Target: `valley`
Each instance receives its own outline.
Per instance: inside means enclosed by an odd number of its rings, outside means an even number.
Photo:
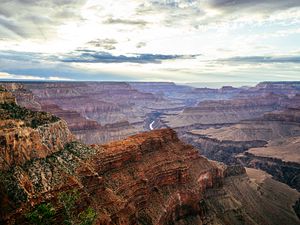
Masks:
[[[1,221],[6,224],[26,224],[26,215],[33,206],[37,207],[44,202],[50,202],[56,212],[55,221],[61,221],[63,216],[59,203],[60,193],[70,190],[78,190],[80,197],[77,203],[84,208],[73,207],[74,212],[81,213],[87,207],[91,207],[97,215],[96,224],[271,224],[299,224],[297,203],[300,198],[300,161],[299,157],[300,145],[300,83],[295,82],[271,83],[261,83],[254,87],[244,87],[240,88],[224,87],[220,89],[196,88],[172,83],[80,82],[7,82],[1,84],[6,90],[0,92],[0,101],[2,105],[0,166],[2,179],[1,188]],[[21,111],[25,116],[16,117],[15,113]]]

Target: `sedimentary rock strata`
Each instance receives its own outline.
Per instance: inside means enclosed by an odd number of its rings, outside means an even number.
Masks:
[[[299,116],[299,109],[290,109],[267,113],[260,119],[245,121],[229,126],[218,128],[211,128],[199,130],[193,130],[183,135],[182,138],[200,149],[201,153],[212,159],[224,162],[228,164],[237,163],[241,163],[246,166],[264,170],[271,174],[278,180],[288,184],[292,187],[300,190],[299,181],[299,171],[300,166],[299,162],[299,139],[300,135]]]
[[[300,222],[292,206],[299,197],[299,193],[288,188],[256,178],[249,179],[244,168],[240,166],[229,166],[211,161],[199,155],[197,149],[180,141],[173,129],[164,129],[147,132],[132,136],[126,139],[102,145],[86,145],[74,140],[64,122],[56,117],[40,112],[34,112],[18,107],[13,103],[4,102],[7,118],[1,120],[4,124],[1,128],[3,136],[9,136],[5,143],[1,143],[1,152],[5,157],[8,147],[12,157],[5,166],[0,168],[0,223],[5,224],[30,224],[30,219],[37,213],[38,218],[46,215],[36,209],[47,210],[47,220],[60,225],[67,219],[78,222],[82,215],[92,216],[94,224],[153,224],[157,225],[172,224],[189,224],[238,225],[242,223],[247,224],[294,224]],[[18,138],[8,132],[21,132],[23,136]],[[19,118],[15,108],[22,111],[23,116]],[[73,201],[72,207],[67,207],[70,211],[66,212],[66,203],[70,205]],[[278,202],[276,205],[274,200],[269,198],[275,195]],[[7,105],[12,105],[14,110],[8,111]],[[49,148],[44,153],[43,149],[44,145]],[[37,155],[31,153],[37,149]],[[20,150],[23,157],[19,157]],[[288,194],[288,198],[281,193]],[[35,118],[36,122],[32,123]]]
[[[204,101],[199,103],[198,106],[194,107],[185,108],[182,113],[172,116],[168,116],[163,119],[167,124],[172,127],[180,127],[187,126],[195,124],[226,124],[236,123],[243,120],[260,117],[265,113],[273,111],[280,108],[280,102],[284,101],[285,97],[269,94],[267,95],[258,97],[250,98],[228,100],[212,101]]]

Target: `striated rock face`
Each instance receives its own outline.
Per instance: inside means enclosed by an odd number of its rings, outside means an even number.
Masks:
[[[1,152],[6,158],[6,152],[10,150],[14,158],[8,158],[5,168],[0,169],[0,224],[29,224],[28,215],[33,209],[46,203],[52,204],[54,212],[52,223],[62,224],[65,216],[61,202],[61,193],[78,193],[71,215],[81,215],[86,208],[92,208],[95,212],[96,217],[95,224],[117,224],[121,225],[138,224],[161,225],[170,224],[187,224],[238,225],[242,222],[246,224],[280,224],[279,221],[287,225],[300,222],[291,206],[300,196],[286,187],[285,192],[290,196],[290,200],[278,194],[275,198],[281,200],[279,205],[267,201],[269,192],[265,188],[263,196],[259,191],[258,185],[253,187],[242,166],[228,167],[201,157],[196,149],[180,141],[174,131],[170,129],[157,130],[132,136],[124,140],[109,143],[105,145],[93,145],[89,146],[73,141],[64,122],[48,114],[26,110],[11,103],[4,103],[1,109],[6,111],[6,117],[2,116],[4,124],[1,128],[2,136],[6,137],[5,144],[1,143]],[[254,199],[259,203],[262,198],[265,202],[262,208],[271,214],[261,214],[250,199]],[[273,184],[275,193],[280,193],[278,187]],[[274,219],[268,215],[280,212]],[[240,198],[249,193],[251,197]]]
[[[92,120],[88,120],[81,116],[81,114],[75,111],[68,110],[64,110],[58,106],[54,104],[43,104],[42,106],[42,110],[48,112],[49,112],[67,121],[69,129],[72,131],[85,130],[92,130],[97,129],[102,126],[100,126],[97,122]]]
[[[58,197],[60,192],[68,190],[79,190],[81,196],[76,203],[76,213],[81,212],[84,207],[93,207],[97,212],[96,224],[157,224],[161,225],[170,224],[185,224],[240,225],[242,220],[245,224],[279,224],[284,221],[286,225],[299,222],[295,213],[292,209],[292,206],[300,194],[285,187],[284,191],[290,198],[286,199],[277,185],[272,184],[272,189],[281,203],[284,203],[284,208],[268,200],[269,189],[265,188],[260,189],[259,185],[253,185],[247,176],[244,168],[239,166],[226,167],[201,157],[193,147],[183,144],[172,130],[164,129],[136,135],[124,140],[103,145],[94,145],[90,147],[74,142],[66,145],[64,149],[45,158],[29,161],[26,165],[13,167],[9,172],[1,174],[1,196],[0,213],[3,224],[28,224],[24,216],[33,206],[38,205],[42,202],[51,202],[54,206],[58,205]],[[55,221],[60,225],[62,218],[61,207],[56,209]],[[275,221],[269,215],[275,213]],[[261,206],[257,211],[255,206]],[[252,202],[253,197],[257,202]],[[264,204],[260,205],[263,198]],[[248,193],[252,197],[247,197]]]
[[[283,111],[276,111],[264,114],[263,118],[266,120],[271,121],[278,121],[285,122],[290,123],[288,122],[300,123],[300,107],[298,108],[289,108]]]
[[[245,173],[241,175],[225,177],[224,184],[220,189],[211,189],[206,192],[205,197],[206,201],[204,203],[208,210],[216,214],[217,221],[221,224],[252,224],[271,225],[294,224],[298,224],[299,221],[295,213],[291,209],[294,205],[299,193],[286,185],[272,179],[271,176],[260,170],[258,170],[247,168]]]
[[[289,95],[294,95],[300,92],[300,82],[295,81],[293,82],[262,82],[257,85],[252,90],[260,93],[265,92],[263,93],[268,93],[272,92],[280,94]]]
[[[10,207],[2,201],[1,206],[2,219],[10,223],[20,223],[24,218],[17,212],[26,211],[30,205],[38,204],[44,198],[46,193],[50,201],[55,201],[58,192],[66,189],[77,188],[88,194],[87,198],[79,201],[87,201],[99,210],[99,224],[136,224],[146,220],[151,224],[171,224],[179,219],[191,216],[200,215],[201,211],[198,204],[206,189],[220,186],[222,182],[223,172],[222,168],[204,158],[200,157],[195,149],[180,142],[174,131],[168,129],[137,135],[123,141],[110,143],[111,144],[87,147],[74,143],[63,150],[43,159],[38,159],[28,163],[24,166],[13,167],[10,172],[15,179],[13,183],[15,195],[6,197]],[[4,182],[4,186],[8,189],[8,184]],[[184,210],[184,206],[190,208],[190,210]],[[6,176],[4,181],[10,179]]]
[[[283,160],[269,156],[268,157],[264,157],[247,152],[244,152],[246,153],[237,156],[237,159],[244,165],[252,168],[256,168],[265,171],[273,176],[273,178],[281,182],[285,183],[291,187],[299,191],[300,191],[300,163],[283,161]]]
[[[25,163],[29,160],[39,158],[44,158],[49,155],[53,153],[58,151],[63,148],[65,144],[72,140],[72,136],[68,129],[66,124],[64,121],[60,121],[53,123],[40,126],[34,129],[30,127],[24,127],[24,123],[21,121],[16,122],[11,120],[0,121],[0,170],[8,170],[11,166],[16,165],[21,165]]]
[[[15,104],[11,95],[7,91],[9,98],[5,98],[4,101],[0,105],[0,171],[7,170],[12,166],[21,165],[32,159],[39,158],[44,158],[49,155],[62,149],[66,143],[70,142],[73,138],[73,137],[67,127],[66,123],[58,118],[47,113],[37,112],[32,112]]]
[[[300,140],[299,109],[285,109],[287,110],[267,113],[260,119],[245,121],[232,125],[219,128],[211,128],[199,130],[193,130],[183,135],[182,139],[198,147],[201,153],[211,159],[217,160],[229,164],[240,163],[248,167],[257,168],[268,172],[276,179],[287,184],[300,191],[299,179],[300,170],[300,160],[299,156]]]
[[[272,94],[268,94],[268,95],[250,98],[228,100],[212,101],[204,101],[199,103],[198,106],[194,107],[185,108],[182,113],[174,116],[168,116],[164,119],[169,126],[174,127],[180,127],[187,126],[195,124],[227,124],[236,123],[242,120],[250,119],[259,117],[263,115],[264,113],[273,111],[280,108],[280,104],[286,97],[276,95]]]

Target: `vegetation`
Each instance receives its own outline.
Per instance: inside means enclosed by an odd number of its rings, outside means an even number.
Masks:
[[[78,190],[74,189],[76,190],[74,190],[67,192],[63,192],[59,194],[59,203],[63,206],[65,217],[65,221],[63,222],[67,225],[71,225],[75,223],[76,217],[74,214],[74,210],[76,201],[77,201],[80,196]]]
[[[92,225],[94,221],[96,218],[96,213],[93,208],[89,207],[87,209],[79,214],[79,218],[81,222],[80,221],[80,225]]]
[[[59,203],[63,206],[64,212],[64,224],[67,225],[92,225],[94,221],[96,218],[96,213],[93,208],[89,207],[78,215],[75,214],[76,210],[75,211],[76,205],[76,201],[80,198],[80,194],[78,190],[74,189],[74,190],[66,192],[62,192],[59,196]]]
[[[53,219],[55,214],[55,210],[51,203],[43,203],[39,205],[33,210],[33,211],[27,214],[26,213],[26,217],[31,224],[40,225],[49,225],[53,223]]]
[[[25,126],[30,126],[28,127],[36,128],[39,126],[50,123],[55,122],[59,120],[59,118],[48,113],[44,112],[37,112],[31,111],[23,107],[21,107],[14,103],[2,103],[4,104],[0,104],[0,118],[5,119],[17,119],[21,120],[25,122]]]
[[[16,179],[16,175],[17,171],[14,169],[9,171],[4,172],[0,172],[0,187],[3,188],[3,189],[12,201],[14,201],[17,205],[21,203],[21,202],[25,202],[27,199],[27,195],[22,188],[20,188]]]
[[[95,149],[81,143],[76,141],[75,141],[67,143],[64,147],[65,148],[63,149],[68,151],[79,158],[84,159],[88,159],[91,154],[95,154],[96,152],[96,150]]]
[[[96,218],[96,214],[95,210],[91,207],[89,207],[85,210],[78,214],[77,215],[76,208],[76,202],[80,199],[80,195],[79,190],[75,189],[73,190],[60,193],[58,197],[59,203],[63,210],[63,225],[92,225]],[[56,215],[56,211],[51,203],[42,203],[34,208],[32,211],[26,214],[26,218],[30,224],[39,225],[49,225],[54,223],[55,213]]]

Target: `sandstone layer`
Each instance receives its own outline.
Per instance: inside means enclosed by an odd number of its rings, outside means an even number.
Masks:
[[[240,166],[229,166],[211,161],[199,155],[197,149],[180,141],[175,132],[170,129],[162,129],[135,135],[123,140],[102,145],[94,145],[88,146],[73,140],[68,129],[63,121],[46,113],[29,111],[18,106],[13,102],[5,102],[1,108],[6,112],[1,118],[6,125],[0,129],[4,136],[9,134],[5,142],[11,141],[7,146],[1,143],[1,153],[5,155],[9,148],[11,158],[5,167],[0,168],[0,224],[29,224],[28,217],[32,210],[47,203],[52,205],[54,213],[52,217],[53,223],[62,224],[65,216],[60,198],[61,194],[79,192],[75,205],[72,209],[71,215],[82,215],[86,208],[94,210],[95,216],[94,224],[153,224],[157,225],[172,224],[191,224],[200,225],[205,224],[220,225],[259,224],[263,225],[280,224],[296,224],[300,222],[292,206],[300,194],[285,186],[284,188],[276,183],[260,182],[259,184],[249,179],[244,168]],[[18,138],[8,132],[21,133],[22,137]],[[277,205],[271,197],[275,194]]]

